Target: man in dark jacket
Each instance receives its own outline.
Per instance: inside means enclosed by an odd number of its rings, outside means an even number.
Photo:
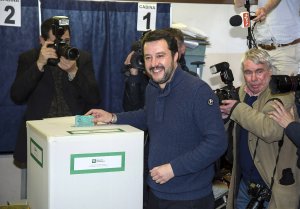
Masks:
[[[72,54],[63,53],[63,47],[68,47],[70,39],[70,29],[68,24],[61,26],[57,19],[61,18],[65,21],[69,21],[67,17],[53,17],[43,22],[41,29],[41,35],[40,40],[41,48],[37,49],[32,49],[20,55],[18,63],[18,67],[16,77],[11,88],[11,99],[17,104],[26,104],[27,108],[19,132],[14,153],[14,161],[17,166],[21,168],[26,168],[27,164],[27,149],[26,120],[37,120],[45,118],[78,115],[83,115],[89,108],[97,106],[100,102],[100,96],[96,80],[94,75],[92,59],[90,55],[86,52],[72,48],[73,51],[67,52]]]
[[[214,163],[225,151],[227,147],[227,140],[217,98],[208,84],[184,71],[178,63],[178,49],[176,39],[164,30],[155,30],[146,34],[142,42],[142,46],[146,70],[150,78],[146,89],[144,109],[116,114],[97,109],[93,109],[85,114],[95,116],[94,122],[100,122],[122,124],[128,124],[143,130],[148,130],[150,136],[148,164],[149,170],[147,181],[150,189],[147,209],[193,209],[214,209],[214,198],[212,190],[212,180],[214,176]]]

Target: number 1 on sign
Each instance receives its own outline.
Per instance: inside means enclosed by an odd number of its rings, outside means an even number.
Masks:
[[[138,3],[138,8],[137,31],[142,31],[155,30],[156,28],[156,20],[157,8],[157,4],[147,3]]]

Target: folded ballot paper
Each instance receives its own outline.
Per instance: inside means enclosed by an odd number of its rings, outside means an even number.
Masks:
[[[81,127],[94,126],[94,121],[93,123],[94,116],[88,115],[76,115],[75,118],[75,126],[77,127]]]
[[[46,118],[42,120],[47,120],[48,124],[50,124],[58,128],[61,125],[69,124],[70,127],[89,127],[97,125],[103,125],[107,123],[98,122],[96,124],[93,122],[94,116],[90,115],[76,115],[74,116],[67,116],[63,117],[47,118]]]

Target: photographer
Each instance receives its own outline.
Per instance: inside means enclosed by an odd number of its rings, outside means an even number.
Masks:
[[[17,72],[15,79],[11,87],[11,99],[17,104],[26,104],[27,108],[23,120],[18,136],[14,153],[14,160],[16,165],[21,168],[26,168],[27,158],[27,149],[26,120],[36,120],[53,117],[70,116],[78,114],[82,116],[89,108],[97,106],[100,102],[100,96],[93,69],[92,57],[86,52],[70,47],[70,30],[68,18],[63,16],[55,16],[43,22],[41,26],[40,49],[32,49],[20,55],[19,58]]]
[[[135,56],[136,53],[139,49],[139,41],[135,42],[134,42],[131,48],[132,51],[129,53],[124,63],[125,81],[125,87],[123,99],[123,105],[124,111],[131,111],[140,109],[144,107],[144,104],[145,90],[148,83],[149,77],[148,77],[144,68],[143,63],[131,63],[134,62],[138,62],[131,56]],[[141,57],[142,59],[142,54]]]
[[[139,41],[132,43],[131,51],[128,55],[124,63],[125,85],[123,100],[123,108],[125,112],[130,111],[138,110],[144,108],[145,98],[145,92],[147,84],[148,84],[149,78],[146,73],[144,66],[144,64],[139,62],[134,56],[138,55],[142,56],[139,52],[140,48],[140,44]],[[149,132],[145,131],[144,136],[144,174],[143,197],[143,208],[145,208],[147,204],[148,190],[147,184],[146,184],[145,180],[149,171],[147,165],[149,145],[149,138],[148,133]]]
[[[297,167],[297,148],[294,144],[284,133],[284,129],[269,117],[268,112],[273,111],[272,100],[277,100],[283,102],[284,106],[288,108],[295,107],[293,93],[272,95],[269,88],[269,84],[274,67],[272,63],[269,55],[266,51],[258,49],[251,49],[246,52],[242,61],[242,67],[245,83],[239,89],[239,94],[240,102],[236,100],[223,100],[220,107],[223,117],[234,121],[233,138],[233,160],[234,158],[227,209],[263,208],[276,209],[274,208],[297,209],[299,201],[300,171]]]

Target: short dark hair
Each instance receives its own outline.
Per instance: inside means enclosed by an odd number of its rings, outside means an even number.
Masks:
[[[166,28],[165,30],[171,34],[177,39],[183,43],[184,41],[184,36],[183,32],[179,29],[170,27],[171,28]]]
[[[146,42],[150,42],[155,41],[162,40],[162,39],[166,41],[168,45],[168,49],[172,52],[171,53],[173,57],[177,51],[178,53],[178,49],[177,42],[174,36],[170,35],[170,33],[163,29],[158,29],[156,30],[148,32],[143,38],[142,41],[142,50],[144,54],[144,46]]]
[[[45,39],[43,40],[47,40],[49,37],[49,31],[52,30],[53,18],[52,16],[51,18],[47,19],[42,23],[41,28],[41,36]],[[66,27],[66,31],[67,29],[71,35],[70,27],[69,26],[65,26]]]

